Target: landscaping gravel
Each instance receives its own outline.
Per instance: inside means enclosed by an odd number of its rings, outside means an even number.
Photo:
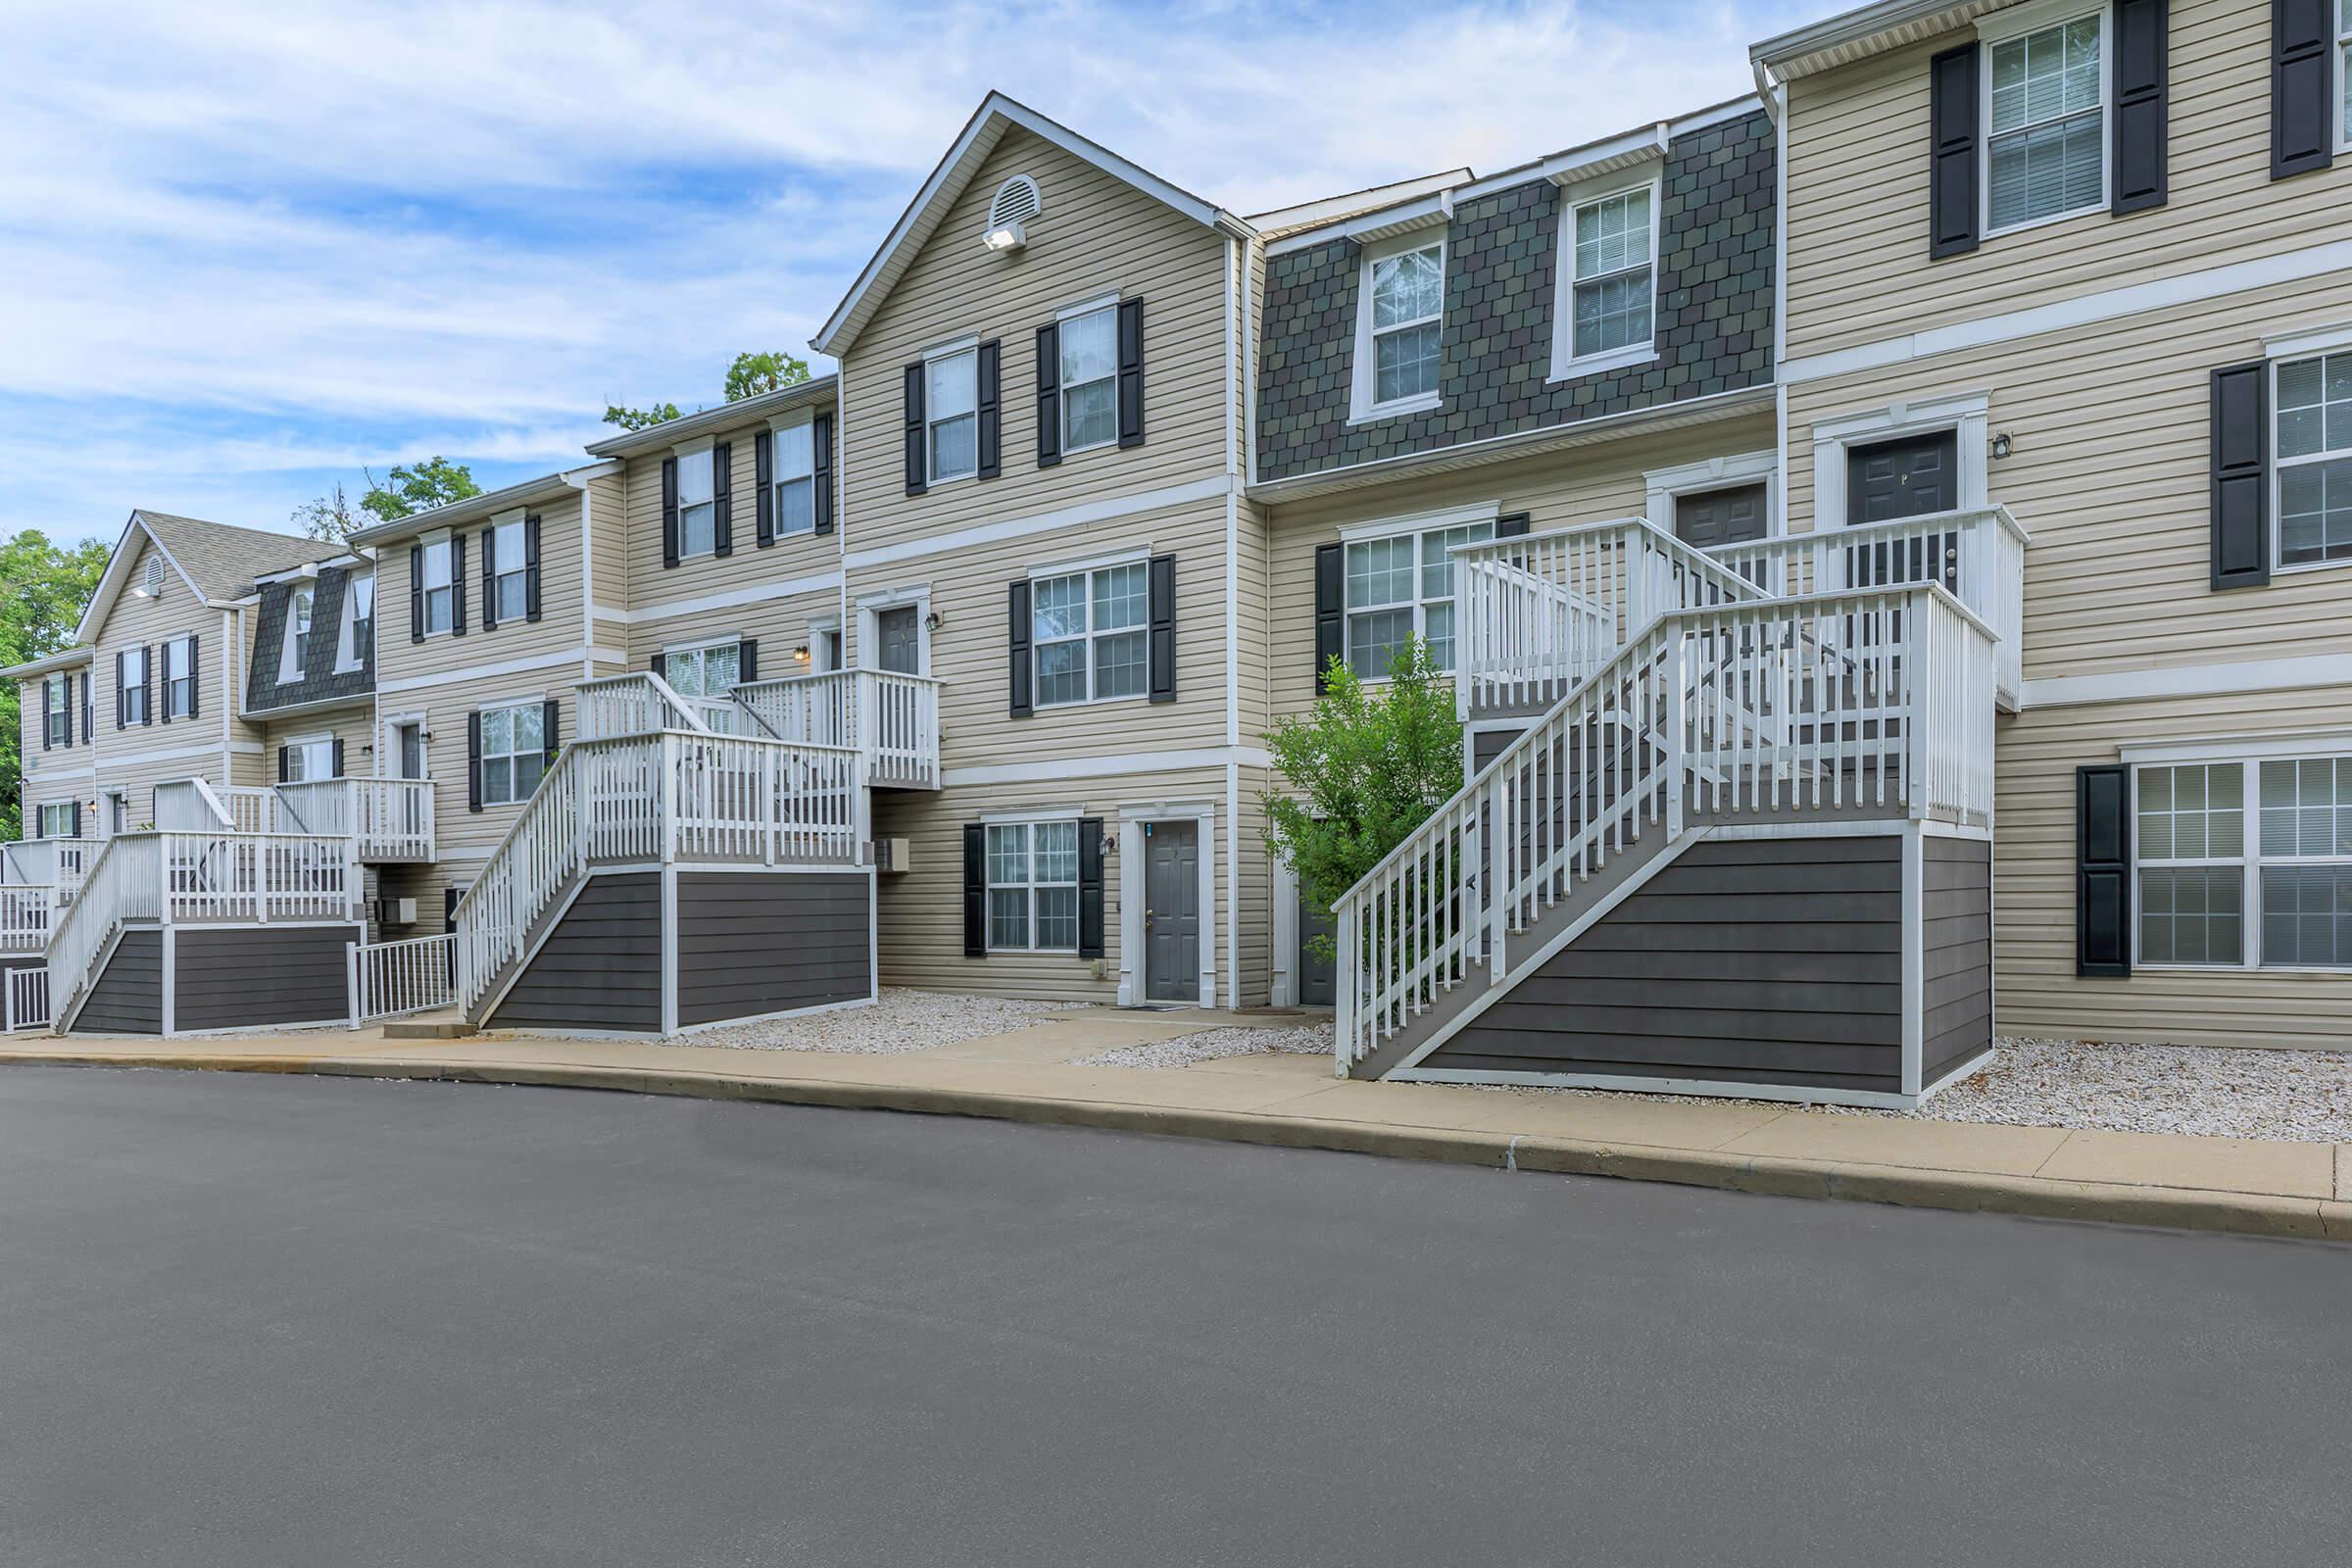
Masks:
[[[1276,1054],[1330,1055],[1333,1050],[1333,1026],[1327,1022],[1311,1022],[1290,1027],[1224,1027],[1115,1049],[1078,1059],[1078,1065],[1141,1068],[1177,1068],[1211,1059]]]
[[[885,987],[874,1004],[726,1027],[679,1037],[670,1043],[685,1046],[867,1054],[907,1054],[1025,1028],[1043,1018],[1087,1004],[1023,1001]]]

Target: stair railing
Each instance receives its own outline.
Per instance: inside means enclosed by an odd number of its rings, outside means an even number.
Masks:
[[[162,920],[164,889],[162,836],[153,833],[118,835],[109,839],[87,871],[77,896],[57,921],[45,956],[52,985],[50,996],[58,1016],[63,1016],[90,979],[94,965],[116,931],[130,920]]]
[[[940,775],[939,680],[933,677],[860,668],[793,676],[737,686],[730,695],[755,717],[759,730],[788,742],[855,748],[867,761],[871,782],[936,789]]]
[[[696,732],[709,732],[702,711],[672,689],[664,678],[648,670],[581,682],[575,687],[576,726],[579,741],[604,740],[674,729]]]

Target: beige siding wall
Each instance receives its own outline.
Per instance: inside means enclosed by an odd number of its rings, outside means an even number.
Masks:
[[[250,635],[245,618],[204,606],[175,570],[167,572],[165,590],[154,599],[122,593],[96,633],[93,662],[97,776],[91,800],[114,788],[126,791],[128,819],[134,828],[150,819],[153,785],[171,779],[202,777],[217,784],[230,782],[222,760],[258,747],[255,729],[234,715],[242,700],[243,639]],[[157,712],[152,724],[117,727],[115,660],[118,652],[136,647],[160,648],[167,641],[193,633],[198,639],[198,715],[164,723],[159,676]],[[136,535],[127,582],[141,581],[150,547]]]
[[[808,672],[810,666],[795,661],[795,649],[808,644],[810,623],[815,619],[839,617],[839,590],[828,588],[740,606],[694,611],[682,614],[639,621],[630,627],[628,667],[634,671],[649,668],[654,655],[680,644],[751,639],[759,642],[759,675],[763,681]]]
[[[629,502],[626,472],[589,480],[585,492],[588,516],[588,588],[593,604],[588,623],[592,630],[586,641],[597,647],[624,651],[626,646],[625,612],[630,601]]]
[[[568,495],[525,509],[541,515],[541,620],[503,620],[487,632],[481,624],[481,518],[460,529],[466,541],[466,634],[433,633],[420,642],[411,642],[411,552],[415,541],[399,541],[384,548],[378,569],[377,690],[395,694],[403,681],[453,675],[526,660],[550,660],[568,653],[566,687],[578,674],[583,623],[581,508],[577,495]]]
[[[2352,163],[2274,183],[2269,177],[2269,6],[2258,0],[2176,0],[2171,12],[2169,200],[2164,207],[2117,219],[2100,212],[1986,240],[1975,254],[1929,260],[1929,60],[1971,35],[1968,29],[1790,84],[1787,208],[1788,353],[1799,357],[2342,238]]]
[[[68,671],[73,678],[72,698],[75,707],[72,745],[44,751],[42,743],[42,686],[47,677],[19,681],[22,774],[20,795],[23,836],[29,838],[39,835],[38,808],[45,805],[80,802],[86,808],[94,796],[95,747],[84,741],[80,706],[80,683],[87,670],[86,665]],[[85,822],[84,832],[97,831]]]
[[[261,728],[263,777],[253,782],[273,784],[277,779],[277,754],[280,747],[295,740],[328,736],[344,742],[343,777],[370,777],[378,771],[370,748],[375,744],[373,700],[365,699],[357,703],[308,713],[270,717]]]

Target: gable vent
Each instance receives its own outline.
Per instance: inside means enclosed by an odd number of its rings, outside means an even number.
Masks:
[[[143,583],[146,596],[152,598],[160,597],[166,583],[166,566],[161,557],[151,555],[144,564]]]
[[[1038,188],[1033,178],[1024,174],[1007,178],[996,191],[989,216],[989,228],[993,231],[1024,222],[1038,215],[1041,205]]]

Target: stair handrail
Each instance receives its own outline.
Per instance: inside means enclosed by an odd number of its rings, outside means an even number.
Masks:
[[[61,1020],[69,1014],[69,1004],[88,982],[97,959],[115,931],[128,919],[161,918],[164,893],[162,834],[118,834],[108,839],[86,872],[77,896],[54,924],[44,957],[51,976],[53,1016]]]
[[[575,687],[576,727],[580,741],[606,740],[674,729],[707,734],[711,732],[700,713],[659,674],[647,669],[578,682]]]

